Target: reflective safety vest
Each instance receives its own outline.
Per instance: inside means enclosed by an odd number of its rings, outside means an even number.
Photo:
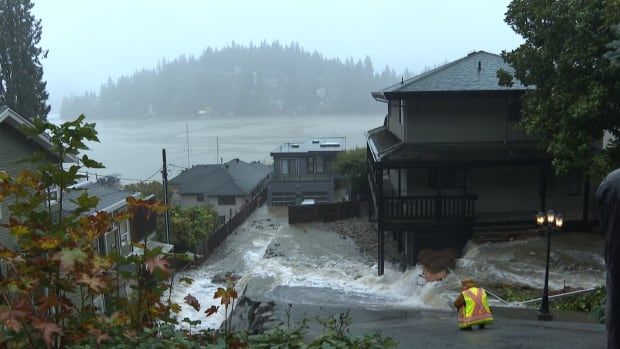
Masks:
[[[493,323],[494,320],[491,314],[487,299],[487,295],[484,289],[476,287],[472,287],[462,292],[465,301],[465,305],[459,309],[458,320],[458,326],[462,328],[465,327],[470,327],[474,325],[489,324]]]

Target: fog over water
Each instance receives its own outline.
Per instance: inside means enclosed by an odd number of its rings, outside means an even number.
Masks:
[[[104,164],[107,168],[94,171],[99,175],[120,174],[123,184],[154,180],[161,181],[162,157],[162,149],[166,149],[166,154],[169,180],[179,174],[182,169],[196,165],[224,162],[237,158],[246,162],[257,161],[268,164],[274,162],[269,153],[285,142],[301,142],[305,140],[320,137],[346,137],[346,149],[366,146],[365,132],[382,125],[384,115],[378,113],[369,115],[255,116],[210,116],[187,118],[178,117],[173,119],[153,118],[86,120],[86,122],[95,122],[100,143],[89,143],[88,156]],[[59,122],[55,117],[50,117],[50,121]]]

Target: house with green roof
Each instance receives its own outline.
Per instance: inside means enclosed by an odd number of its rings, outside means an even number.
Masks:
[[[248,163],[238,159],[234,159],[222,164],[197,165],[185,170],[168,182],[172,193],[170,203],[184,207],[205,206],[212,206],[219,215],[220,223],[225,223],[253,198],[261,193],[266,187],[272,172],[272,167],[258,162],[252,162]]]
[[[561,213],[568,224],[596,220],[592,186],[585,173],[572,173],[567,176],[556,175],[552,167],[552,159],[539,145],[539,139],[516,127],[520,119],[521,99],[527,88],[517,82],[509,87],[498,85],[497,73],[498,69],[513,70],[499,55],[479,51],[373,93],[375,100],[386,104],[387,112],[382,125],[367,132],[368,175],[371,190],[370,219],[377,223],[379,247],[379,275],[383,274],[385,232],[392,233],[408,265],[415,265],[418,252],[422,249],[452,247],[462,248],[471,237],[475,229],[491,230],[506,227],[535,228],[535,215],[537,211],[555,210]]]

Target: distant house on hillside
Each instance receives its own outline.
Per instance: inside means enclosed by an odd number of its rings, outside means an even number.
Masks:
[[[266,186],[272,172],[272,167],[256,162],[247,163],[238,159],[234,159],[223,164],[197,165],[185,170],[180,174],[172,179],[168,183],[172,190],[171,203],[184,207],[205,206],[211,206],[217,211],[220,218],[220,223],[225,223],[245,204],[262,191]]]
[[[332,171],[332,164],[338,154],[346,150],[346,138],[342,137],[313,138],[302,142],[284,143],[270,153],[274,160],[274,174],[269,184],[268,201],[269,205],[299,205],[305,200],[314,200],[317,204],[335,201],[336,174]]]
[[[52,144],[49,138],[46,134],[40,134],[33,137],[22,130],[22,127],[27,126],[33,127],[31,123],[23,117],[11,109],[5,106],[0,106],[0,171],[6,172],[9,176],[16,177],[24,169],[34,169],[42,163],[21,162],[20,160],[30,159],[35,152],[49,152],[48,162],[58,162],[58,156],[52,153]],[[0,202],[0,224],[7,224],[9,216],[8,207],[14,202],[12,197],[8,197]],[[12,236],[6,228],[0,226],[0,244],[11,248],[15,248],[15,242]],[[63,160],[66,162],[73,162],[78,161],[72,157],[68,157]],[[49,188],[53,194],[57,192],[57,188]]]
[[[472,235],[474,228],[483,227],[490,229],[502,225],[535,227],[535,212],[553,209],[562,213],[567,223],[587,222],[595,217],[592,185],[585,173],[575,172],[565,176],[557,176],[552,168],[551,157],[539,147],[539,138],[515,128],[520,119],[521,98],[526,88],[517,82],[511,87],[498,86],[497,69],[513,70],[499,55],[478,51],[460,59],[373,93],[373,98],[387,105],[387,114],[383,125],[368,132],[367,153],[373,212],[370,218],[378,224],[379,258],[379,275],[383,273],[383,244],[385,232],[392,232],[399,243],[399,248],[406,256],[409,265],[415,264],[418,251],[423,248],[462,247]]]

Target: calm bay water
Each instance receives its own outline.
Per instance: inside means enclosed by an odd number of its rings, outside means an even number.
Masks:
[[[365,132],[383,124],[383,116],[379,114],[367,115],[269,116],[210,116],[190,118],[160,119],[147,118],[127,120],[123,119],[87,120],[87,122],[96,122],[96,129],[99,134],[100,143],[89,144],[90,149],[88,156],[103,163],[107,168],[95,171],[100,175],[119,174],[124,184],[148,180],[161,180],[162,158],[162,149],[166,149],[166,155],[170,179],[177,175],[182,169],[201,164],[213,164],[238,158],[246,162],[257,161],[269,164],[273,161],[269,153],[285,142],[298,142],[319,137],[346,137],[347,149],[366,146]]]

